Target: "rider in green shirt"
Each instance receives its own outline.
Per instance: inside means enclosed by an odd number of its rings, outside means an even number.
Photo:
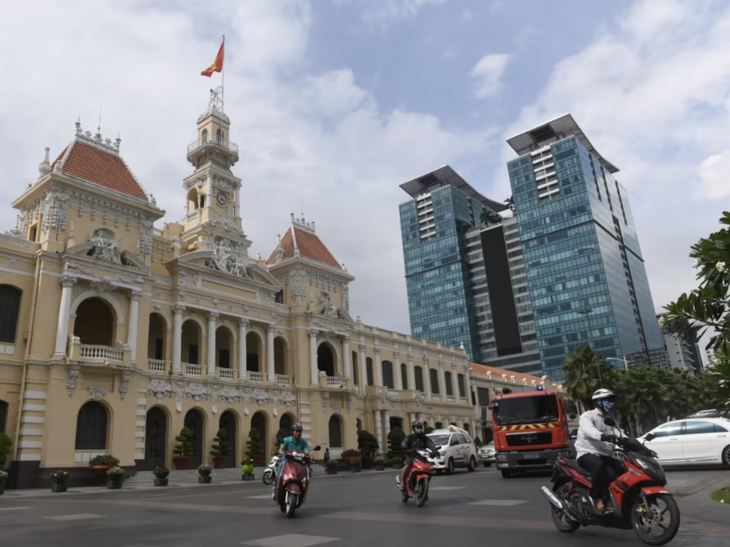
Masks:
[[[308,442],[302,438],[303,427],[299,424],[294,424],[291,429],[292,435],[284,439],[280,445],[279,452],[281,458],[277,467],[277,477],[274,492],[278,491],[278,489],[281,477],[281,473],[285,459],[285,453],[291,451],[303,451],[308,457],[310,449]]]

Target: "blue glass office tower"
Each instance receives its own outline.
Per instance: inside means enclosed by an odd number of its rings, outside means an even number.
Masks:
[[[473,362],[478,344],[476,308],[469,278],[469,266],[467,254],[467,232],[479,225],[482,212],[486,210],[493,214],[506,209],[506,205],[489,200],[477,192],[448,165],[400,185],[413,199],[399,206],[411,328],[411,335],[453,346],[464,344],[469,360]]]
[[[540,126],[510,138],[508,142],[520,157],[507,163],[522,245],[543,370],[554,379],[561,379],[560,369],[567,354],[579,346],[589,346],[602,354],[617,367],[624,367],[624,356],[628,366],[647,365],[667,367],[667,360],[627,194],[614,176],[619,170],[596,151],[569,113]]]

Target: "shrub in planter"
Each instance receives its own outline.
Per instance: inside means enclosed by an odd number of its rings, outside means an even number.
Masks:
[[[168,486],[168,477],[170,472],[167,468],[157,466],[153,472],[155,477],[154,484],[156,486]]]
[[[366,457],[364,456],[361,461],[363,469],[373,469],[375,466],[375,459],[372,457]]]
[[[389,433],[387,438],[389,446],[389,456],[393,457],[398,456],[402,457],[406,450],[402,447],[402,443],[406,437],[406,435],[401,427],[395,426],[397,427],[393,427]]]
[[[361,458],[351,458],[350,461],[350,470],[353,472],[361,472],[363,467]]]
[[[379,447],[378,442],[374,435],[366,430],[363,430],[358,433],[358,447],[363,456],[373,458]]]
[[[392,462],[393,468],[398,469],[402,468],[403,464],[403,460],[401,457],[397,456],[392,459]]]
[[[262,464],[262,458],[264,457],[265,449],[264,445],[260,441],[260,434],[258,430],[254,428],[252,428],[249,434],[249,439],[247,442],[246,456],[254,461],[254,465],[259,466]]]
[[[1,472],[4,468],[8,457],[11,452],[12,446],[12,441],[10,437],[6,434],[4,432],[0,432],[0,470]]]
[[[0,494],[1,496],[4,492],[6,483],[7,483],[8,473],[0,469]]]
[[[380,471],[384,470],[385,466],[385,462],[384,458],[379,456],[380,457],[375,458],[374,462],[375,466],[375,469]]]
[[[192,439],[192,434],[189,428],[183,427],[179,435],[174,440],[179,444],[176,444],[173,450],[174,455],[173,459],[176,469],[186,469],[189,459],[194,456],[194,449]]]
[[[250,458],[246,458],[241,461],[242,480],[254,480],[254,461]]]
[[[124,475],[124,470],[120,467],[116,466],[111,468],[107,472],[107,479],[108,477],[107,487],[110,489],[121,489]]]
[[[92,472],[93,478],[93,483],[98,486],[102,486],[106,484],[108,480],[107,473],[110,469],[119,465],[120,460],[109,454],[104,454],[93,457],[89,462],[89,466]]]
[[[70,478],[70,474],[65,471],[55,471],[50,476],[52,483],[52,492],[67,492],[67,483]]]
[[[334,460],[329,460],[326,465],[325,473],[329,474],[337,474],[339,466],[338,462]]]
[[[230,444],[228,441],[228,436],[226,430],[220,428],[214,440],[210,453],[213,458],[213,462],[216,469],[224,468],[226,458],[230,453]]]
[[[212,466],[205,464],[201,464],[197,469],[199,474],[198,481],[199,483],[206,484],[211,483],[212,479],[211,474],[212,470]]]

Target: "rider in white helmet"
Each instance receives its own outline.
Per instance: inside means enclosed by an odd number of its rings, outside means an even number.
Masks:
[[[608,389],[599,389],[593,395],[592,399],[596,408],[582,414],[580,418],[578,435],[575,444],[575,448],[579,465],[591,474],[592,484],[590,495],[594,500],[598,514],[604,514],[610,510],[606,506],[610,500],[609,485],[624,473],[623,463],[611,457],[615,446],[610,442],[613,438],[625,436],[618,427],[607,425],[604,421],[613,411],[615,404],[615,395]]]

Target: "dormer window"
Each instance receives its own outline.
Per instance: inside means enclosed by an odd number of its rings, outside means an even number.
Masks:
[[[208,142],[208,130],[204,128],[201,134],[201,140],[202,144],[204,144]]]

